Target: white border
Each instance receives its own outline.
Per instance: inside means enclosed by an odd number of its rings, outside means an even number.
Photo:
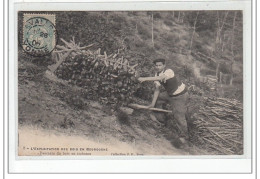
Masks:
[[[14,3],[10,0],[9,15],[9,76],[10,86],[9,91],[10,95],[9,102],[9,150],[10,172],[16,173],[31,172],[71,172],[76,173],[117,172],[122,173],[135,172],[156,173],[160,172],[189,173],[200,173],[204,172],[209,173],[217,173],[221,172],[228,173],[246,173],[251,172],[251,61],[245,62],[246,59],[251,59],[251,6],[250,1],[243,1],[205,2],[195,2],[191,3],[179,2],[161,2],[115,3],[80,3],[80,6],[75,3],[53,3],[49,4],[43,3]],[[36,11],[44,10],[54,11],[71,10],[83,11],[92,10],[163,10],[206,10],[212,10],[216,9],[220,10],[244,10],[244,88],[244,98],[245,154],[242,156],[180,156],[138,157],[133,160],[128,160],[124,157],[96,157],[94,161],[92,157],[57,157],[54,159],[78,159],[76,160],[28,160],[31,159],[53,159],[53,157],[22,157],[16,158],[16,148],[17,136],[15,132],[17,128],[17,113],[18,106],[17,101],[18,97],[17,86],[17,59],[17,46],[14,44],[18,44],[17,38],[17,10],[29,10]],[[91,159],[93,160],[84,161],[81,159]],[[17,160],[19,159],[28,159],[26,160]]]

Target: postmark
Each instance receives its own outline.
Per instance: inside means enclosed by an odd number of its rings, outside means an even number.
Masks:
[[[36,56],[44,56],[52,52],[56,45],[57,36],[56,32],[55,23],[55,15],[45,14],[24,14],[23,29],[23,39],[22,46],[24,51],[31,55]]]

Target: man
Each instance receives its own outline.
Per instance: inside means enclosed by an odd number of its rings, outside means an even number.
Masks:
[[[186,140],[188,140],[188,135],[187,122],[185,116],[187,109],[186,105],[188,97],[187,89],[184,83],[179,83],[179,82],[173,70],[168,68],[166,68],[165,59],[157,59],[153,61],[154,65],[155,63],[156,73],[154,77],[141,77],[137,79],[141,82],[148,81],[154,81],[155,85],[155,89],[152,102],[148,107],[153,107],[160,102],[169,102],[171,105],[174,117],[176,120],[179,128],[181,132],[180,139],[182,143],[186,143]],[[160,86],[164,87],[166,91],[161,93],[160,92]]]

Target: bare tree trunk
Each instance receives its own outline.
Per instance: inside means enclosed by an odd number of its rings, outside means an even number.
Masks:
[[[154,34],[153,21],[153,11],[152,13],[152,45],[154,48]]]
[[[185,12],[182,12],[181,24],[182,23],[184,22]]]
[[[219,12],[217,10],[218,24],[216,39],[216,43],[215,47],[216,49],[214,50],[217,50],[219,46],[219,44],[220,46],[222,42],[221,33],[225,24],[225,22],[229,12],[227,11],[224,16],[221,25],[220,22]]]
[[[136,23],[134,31],[135,35],[134,36],[134,42],[136,42],[136,37],[138,33],[138,27],[137,23]]]
[[[222,84],[222,72],[220,72],[220,84]]]
[[[231,49],[232,56],[231,69],[231,74],[230,85],[234,84],[233,83],[233,71],[234,57],[235,56],[234,53],[234,37],[235,25],[237,12],[236,10],[234,15],[233,22],[232,34]]]
[[[194,36],[196,30],[196,26],[197,20],[199,13],[199,11],[198,11],[194,22],[193,31],[190,44],[190,53],[192,49],[192,45]]]
[[[109,17],[108,16],[109,12],[108,11],[104,11],[103,13],[105,17],[107,25],[109,23],[108,19]]]
[[[178,17],[177,21],[179,22],[180,20],[180,16],[181,12],[179,10]]]
[[[235,10],[234,19],[233,17],[233,22],[232,35],[231,48],[232,57],[234,58],[234,38],[235,24],[237,12]]]
[[[216,40],[216,44],[218,44],[219,36],[220,22],[219,16],[219,12],[217,11],[218,22],[217,20],[218,24],[217,29]]]
[[[219,74],[219,68],[220,64],[218,62],[216,69],[216,77],[219,83],[219,76],[218,78]]]
[[[222,45],[221,51],[224,52],[225,42],[223,42]]]

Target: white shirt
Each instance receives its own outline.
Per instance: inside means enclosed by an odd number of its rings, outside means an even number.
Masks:
[[[163,80],[160,81],[166,82],[166,80],[167,80],[174,77],[175,75],[174,76],[174,71],[170,69],[167,69],[167,70],[160,72],[158,76],[162,76],[164,73],[165,77]],[[173,94],[174,95],[176,95],[182,92],[185,88],[185,84],[182,83],[178,88]],[[159,87],[160,85],[161,87],[161,85],[159,81],[154,81],[155,85]],[[157,76],[157,73],[154,75]]]
[[[175,75],[174,76],[174,71],[170,69],[168,69],[164,71],[163,69],[162,73],[161,71],[158,76],[166,75],[164,76],[166,77],[162,80],[161,79],[161,83],[162,81],[167,82],[165,81],[167,80],[174,77]],[[158,81],[154,81],[155,85],[157,86],[161,86],[160,82]],[[157,76],[157,73],[154,75]]]

